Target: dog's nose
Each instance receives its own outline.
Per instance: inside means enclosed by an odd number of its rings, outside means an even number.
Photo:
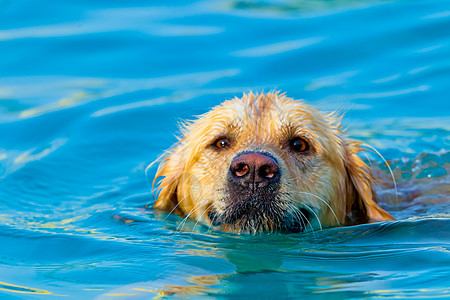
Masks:
[[[271,183],[276,181],[279,177],[279,168],[277,162],[272,158],[264,153],[254,152],[248,152],[240,155],[234,158],[230,166],[230,173],[233,180],[234,181],[245,187],[255,188],[259,188],[267,186]]]

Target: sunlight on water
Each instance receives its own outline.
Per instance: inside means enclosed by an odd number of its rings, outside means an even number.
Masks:
[[[323,1],[191,1],[175,3],[161,2],[48,2],[36,5],[27,0],[1,1],[0,54],[0,234],[0,299],[41,299],[45,296],[95,299],[230,298],[312,298],[317,299],[420,298],[448,298],[450,267],[450,151],[449,90],[450,4],[446,1],[363,1],[345,0]],[[176,141],[179,121],[205,113],[209,108],[250,90],[259,91],[282,90],[323,110],[344,112],[344,125],[349,135],[377,149],[390,165],[396,184],[382,158],[373,151],[362,155],[379,180],[377,191],[381,203],[397,221],[291,234],[238,235],[219,232],[173,215],[159,215],[150,208],[154,198],[150,184],[157,168],[145,168]]]
[[[53,294],[47,291],[25,287],[9,284],[4,282],[0,282],[0,290],[17,293],[27,293],[44,295],[48,295]]]
[[[300,40],[283,42],[274,44],[256,47],[254,48],[245,49],[232,53],[237,56],[248,57],[265,57],[282,53],[295,50],[313,45],[321,42],[325,38],[318,37],[313,38],[303,39]]]

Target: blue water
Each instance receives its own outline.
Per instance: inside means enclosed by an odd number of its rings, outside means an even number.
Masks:
[[[63,297],[75,299],[143,299],[179,297],[198,299],[259,298],[336,299],[450,297],[450,117],[450,1],[288,1],[101,1],[48,1],[2,0],[0,6],[0,299],[41,299]],[[397,199],[392,183],[379,186],[384,205],[399,221],[333,229],[303,234],[241,236],[210,231],[189,222],[180,227],[181,218],[160,216],[144,206],[154,201],[144,169],[176,140],[177,121],[200,114],[222,101],[246,91],[266,91],[278,89],[327,111],[338,110],[346,112],[345,124],[351,136],[375,146],[391,164],[398,183]],[[388,172],[380,157],[368,154],[371,166],[388,179]],[[147,177],[151,180],[155,170],[151,169]]]

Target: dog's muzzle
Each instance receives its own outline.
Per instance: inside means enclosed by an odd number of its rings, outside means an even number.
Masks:
[[[289,212],[279,195],[280,183],[282,174],[277,160],[270,153],[252,151],[254,152],[243,152],[237,155],[230,164],[227,181],[228,196],[224,199],[226,208],[219,211],[212,209],[207,213],[212,226],[228,225],[232,231],[245,232],[251,233],[280,231],[287,232],[301,232],[304,228],[304,224]]]

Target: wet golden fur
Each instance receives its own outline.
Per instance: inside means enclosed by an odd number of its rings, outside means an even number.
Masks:
[[[154,183],[158,186],[157,200],[153,206],[157,209],[180,215],[219,230],[238,233],[245,232],[253,233],[279,231],[287,225],[281,221],[286,215],[300,222],[303,230],[314,230],[329,227],[393,220],[392,216],[378,206],[374,192],[372,175],[370,170],[357,154],[362,150],[362,144],[347,137],[340,127],[340,119],[334,114],[326,114],[300,101],[289,98],[282,94],[274,92],[257,94],[249,93],[241,97],[226,101],[193,121],[183,124],[180,140],[166,152],[156,174]],[[238,154],[246,151],[263,151],[276,158],[282,174],[279,185],[279,190],[267,209],[249,219],[243,217],[232,222],[224,222],[216,226],[209,216],[212,210],[219,216],[226,216],[232,205],[229,200],[230,191],[226,183],[231,161]],[[299,136],[308,141],[311,150],[307,153],[296,153],[290,150],[288,141]],[[229,148],[219,149],[213,145],[218,138],[227,138],[230,142]]]

